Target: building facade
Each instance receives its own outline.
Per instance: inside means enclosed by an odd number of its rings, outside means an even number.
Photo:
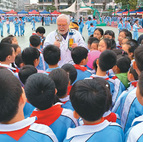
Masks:
[[[43,10],[48,8],[45,7],[52,5],[53,5],[57,8],[55,9],[64,9],[70,6],[75,0],[39,0],[38,3],[39,10]],[[107,9],[109,5],[112,6],[114,6],[114,0],[82,0],[87,6],[91,6],[95,8],[99,11]],[[79,1],[81,0],[77,0]]]
[[[10,10],[14,9],[14,4],[12,0],[0,0],[0,9],[6,12],[10,11]]]

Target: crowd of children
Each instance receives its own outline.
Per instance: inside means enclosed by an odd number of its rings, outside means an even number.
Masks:
[[[36,141],[43,142],[110,142],[141,142],[143,138],[142,134],[143,132],[143,76],[143,35],[137,40],[132,39],[132,33],[126,29],[122,29],[120,30],[117,43],[115,40],[115,33],[111,30],[104,31],[100,28],[91,29],[92,24],[91,24],[88,42],[88,49],[81,46],[74,47],[71,51],[71,56],[74,64],[65,64],[61,66],[58,64],[61,59],[61,52],[60,48],[54,45],[47,45],[43,50],[43,44],[45,39],[44,34],[46,30],[42,27],[38,27],[35,34],[31,35],[29,39],[29,46],[22,51],[18,44],[16,37],[12,35],[2,39],[0,43],[0,120],[0,142],[12,142],[17,141],[22,142],[27,141],[32,142]]]

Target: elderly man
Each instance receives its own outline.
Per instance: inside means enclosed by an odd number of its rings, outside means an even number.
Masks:
[[[71,57],[71,48],[69,48],[69,44],[68,44],[70,36],[71,38],[71,33],[73,33],[72,38],[74,39],[74,43],[72,44],[72,48],[77,47],[75,46],[79,46],[86,47],[86,45],[80,33],[77,31],[73,29],[69,29],[70,20],[68,16],[64,14],[62,14],[58,16],[57,21],[57,30],[54,31],[48,34],[46,38],[44,43],[44,47],[45,47],[50,44],[53,44],[59,47],[61,51],[61,60],[59,62],[59,66],[61,66],[65,64],[66,63],[71,63],[72,65],[73,61]]]

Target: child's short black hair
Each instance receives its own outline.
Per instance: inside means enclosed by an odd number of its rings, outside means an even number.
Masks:
[[[132,33],[126,29],[124,29],[119,32],[124,32],[125,36],[130,38],[131,40],[132,38]]]
[[[25,65],[34,65],[34,60],[39,58],[40,54],[40,53],[37,48],[27,47],[29,48],[25,48],[22,53],[22,59]]]
[[[93,26],[93,23],[90,23],[90,26]]]
[[[52,78],[53,82],[54,81],[57,91],[57,95],[59,98],[65,96],[67,92],[68,82],[69,84],[69,78],[66,71],[64,69],[58,68],[60,69],[56,69],[50,72],[49,77]]]
[[[89,37],[88,42],[89,46],[90,45],[95,41],[98,41],[99,44],[99,40],[95,37]]]
[[[14,50],[11,44],[5,43],[0,43],[0,61],[5,61],[7,56],[12,55],[12,54]]]
[[[29,40],[30,40],[30,45],[31,43],[32,47],[38,47],[41,43],[40,37],[36,35],[32,35]]]
[[[87,121],[94,121],[98,120],[102,117],[105,112],[107,108],[107,100],[109,91],[110,90],[106,88],[108,87],[103,87],[96,78],[94,79],[89,79],[81,80],[75,83],[72,88],[70,94],[70,98],[72,105],[75,110],[80,116],[82,118]]]
[[[120,69],[120,73],[127,73],[130,67],[131,62],[130,58],[126,55],[119,55],[117,56],[117,60],[116,64],[119,69]]]
[[[55,65],[59,62],[61,53],[60,54],[60,50],[57,46],[53,45],[49,45],[45,47],[43,51],[44,60],[45,60],[47,64],[51,65]]]
[[[103,36],[104,32],[102,28],[97,28],[93,31],[95,32],[97,29],[99,31],[102,36]]]
[[[116,49],[116,43],[114,39],[110,39],[111,43],[111,50]]]
[[[106,38],[101,39],[104,41],[107,47],[107,49],[111,49],[111,44],[112,44],[110,39]]]
[[[0,99],[0,122],[2,123],[7,122],[14,118],[17,113],[18,110],[20,97],[22,93],[22,90],[21,85],[19,81],[9,70],[5,69],[0,69]]]
[[[142,70],[143,72],[143,45],[140,46],[136,49],[134,53],[135,59],[137,66],[141,73]]]
[[[93,65],[95,71],[97,71],[97,63],[96,63],[98,58],[94,60]]]
[[[40,110],[44,110],[49,108],[54,104],[55,92],[55,86],[54,82],[50,77],[45,74],[39,73],[35,73],[37,74],[31,74],[33,75],[29,76],[27,80],[24,89],[25,87],[26,96],[29,102],[34,106]]]
[[[138,85],[140,92],[141,96],[143,96],[143,71],[142,71],[139,77]]]
[[[136,71],[133,67],[134,66],[131,66],[129,72],[130,73],[132,74],[135,80],[138,80],[138,75]]]
[[[78,47],[73,48],[71,52],[71,55],[73,60],[75,64],[80,64],[82,60],[87,58],[88,54],[88,50],[85,48],[80,46],[76,46]]]
[[[43,27],[39,27],[36,29],[36,33],[39,32],[41,34],[45,34],[45,28]]]
[[[134,57],[134,52],[135,50],[138,46],[138,44],[136,40],[133,39],[128,41],[124,44],[130,45],[129,46],[129,50],[128,50],[131,54],[132,52]]]
[[[102,85],[104,86],[102,87],[107,87],[107,88],[109,92],[108,93],[107,104],[106,111],[107,111],[111,108],[112,104],[112,96],[110,92],[110,84],[104,79],[100,77],[96,77],[96,82],[97,80],[99,84]],[[95,79],[95,78],[94,77],[94,79]]]
[[[111,30],[106,30],[104,34],[105,35],[109,35],[113,37],[111,38],[115,38],[115,33]]]
[[[75,68],[72,64],[64,64],[61,68],[65,70],[68,74],[69,76],[71,86],[76,79],[77,77],[77,72]]]
[[[23,63],[22,56],[22,54],[18,54],[15,58],[15,64],[16,64],[18,68],[20,68],[20,64]]]
[[[16,53],[18,47],[20,46],[16,44],[12,44],[11,45],[14,49]]]
[[[116,55],[128,55],[124,50],[120,49],[115,49],[111,50],[114,51]]]
[[[29,76],[35,73],[37,73],[37,70],[34,66],[30,65],[27,65],[23,66],[20,70],[18,74],[20,79],[23,84],[25,84],[26,81]]]
[[[1,42],[2,43],[7,43],[12,44],[12,38],[10,37],[6,37],[2,39]]]
[[[108,71],[110,69],[116,64],[117,58],[116,54],[112,51],[110,50],[106,50],[102,52],[99,58],[99,65],[101,70],[104,71]]]

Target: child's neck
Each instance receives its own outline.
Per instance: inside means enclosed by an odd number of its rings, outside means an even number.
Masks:
[[[98,65],[96,75],[101,76],[105,76],[106,75],[106,71],[102,71]]]
[[[14,117],[14,118],[7,122],[1,123],[4,124],[11,124],[21,121],[25,119],[24,116],[23,109],[20,110],[19,109],[17,113]]]
[[[91,121],[87,121],[83,119],[84,125],[95,125],[100,123],[101,121],[102,123],[102,118],[99,119],[95,121],[89,122]]]
[[[10,62],[8,61],[2,61],[4,62],[0,62],[1,64],[10,65]]]
[[[49,65],[48,63],[49,68],[57,68],[58,66],[58,64],[54,65]]]

